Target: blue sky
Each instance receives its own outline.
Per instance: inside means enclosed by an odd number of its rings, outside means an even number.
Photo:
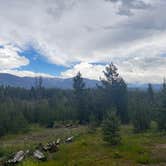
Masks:
[[[106,65],[112,62],[118,67],[120,75],[129,83],[139,82],[140,83],[161,83],[166,74],[166,18],[164,14],[166,9],[166,0],[158,0],[154,1],[150,0],[46,0],[11,0],[0,0],[0,64],[0,73],[8,73],[23,77],[24,76],[29,76],[33,77],[37,76],[69,78],[75,76],[78,71],[82,72],[83,77],[97,80],[103,76],[103,71]]]
[[[19,71],[23,70],[27,70],[32,71],[36,73],[43,73],[50,74],[54,76],[59,76],[61,72],[62,72],[68,69],[68,68],[63,66],[50,63],[41,53],[31,46],[29,47],[23,51],[19,53],[22,56],[27,57],[25,58],[29,59],[30,63],[28,65],[20,67]]]

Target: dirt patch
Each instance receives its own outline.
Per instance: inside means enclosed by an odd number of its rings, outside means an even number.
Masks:
[[[155,147],[155,148],[160,149],[166,149],[166,144],[157,144]]]
[[[163,166],[164,165],[165,166],[166,164],[166,144],[156,144],[153,148],[151,152],[152,158],[152,159],[158,163],[158,165],[156,163],[156,166],[160,166],[160,165]]]

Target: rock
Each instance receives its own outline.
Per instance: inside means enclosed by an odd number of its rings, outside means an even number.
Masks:
[[[59,145],[61,140],[59,137],[56,142],[56,145]]]
[[[33,152],[33,157],[39,160],[43,160],[42,161],[46,160],[46,157],[45,156],[41,151],[37,150]]]
[[[17,152],[11,160],[10,158],[7,162],[7,164],[13,164],[18,163],[22,161],[24,159],[25,155],[24,151],[20,150],[22,151]]]
[[[73,141],[74,137],[72,136],[68,138],[64,141],[67,143],[69,143]]]

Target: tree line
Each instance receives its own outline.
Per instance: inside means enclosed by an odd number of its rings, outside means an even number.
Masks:
[[[149,129],[152,121],[156,123],[158,127],[158,130],[166,130],[166,82],[164,79],[163,85],[160,91],[154,91],[152,86],[150,83],[147,90],[132,89],[128,89],[125,80],[119,75],[117,67],[112,63],[107,66],[104,72],[105,78],[101,78],[101,84],[96,86],[96,88],[87,88],[83,78],[82,77],[80,71],[73,79],[73,89],[68,89],[64,90],[55,88],[47,89],[42,86],[42,78],[40,77],[35,79],[35,86],[30,89],[18,88],[7,86],[0,86],[0,136],[11,133],[15,133],[27,131],[30,125],[36,123],[46,127],[52,127],[57,123],[65,123],[69,122],[83,124],[94,124],[99,125],[103,124],[106,138],[111,132],[108,130],[112,128],[113,134],[117,135],[116,131],[119,130],[118,124],[127,124],[132,123],[134,127],[134,132],[141,132]]]

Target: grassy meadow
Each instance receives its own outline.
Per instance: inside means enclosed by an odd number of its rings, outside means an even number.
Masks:
[[[102,135],[100,127],[94,131],[90,130],[87,126],[81,126],[70,128],[46,129],[34,126],[29,133],[22,134],[16,135],[10,135],[0,138],[0,158],[2,159],[10,154],[19,150],[24,150],[28,149],[32,152],[39,143],[46,143],[60,138],[63,140],[69,136],[74,135],[74,141],[69,144],[62,143],[60,146],[59,151],[55,153],[46,153],[47,161],[37,161],[31,158],[26,159],[18,166],[103,166],[138,166],[136,165],[165,166],[166,164],[166,135],[163,133],[158,133],[153,130],[149,130],[148,132],[139,134],[134,134],[131,126],[123,126],[121,129],[122,141],[121,145],[115,146],[111,146],[102,140]]]

